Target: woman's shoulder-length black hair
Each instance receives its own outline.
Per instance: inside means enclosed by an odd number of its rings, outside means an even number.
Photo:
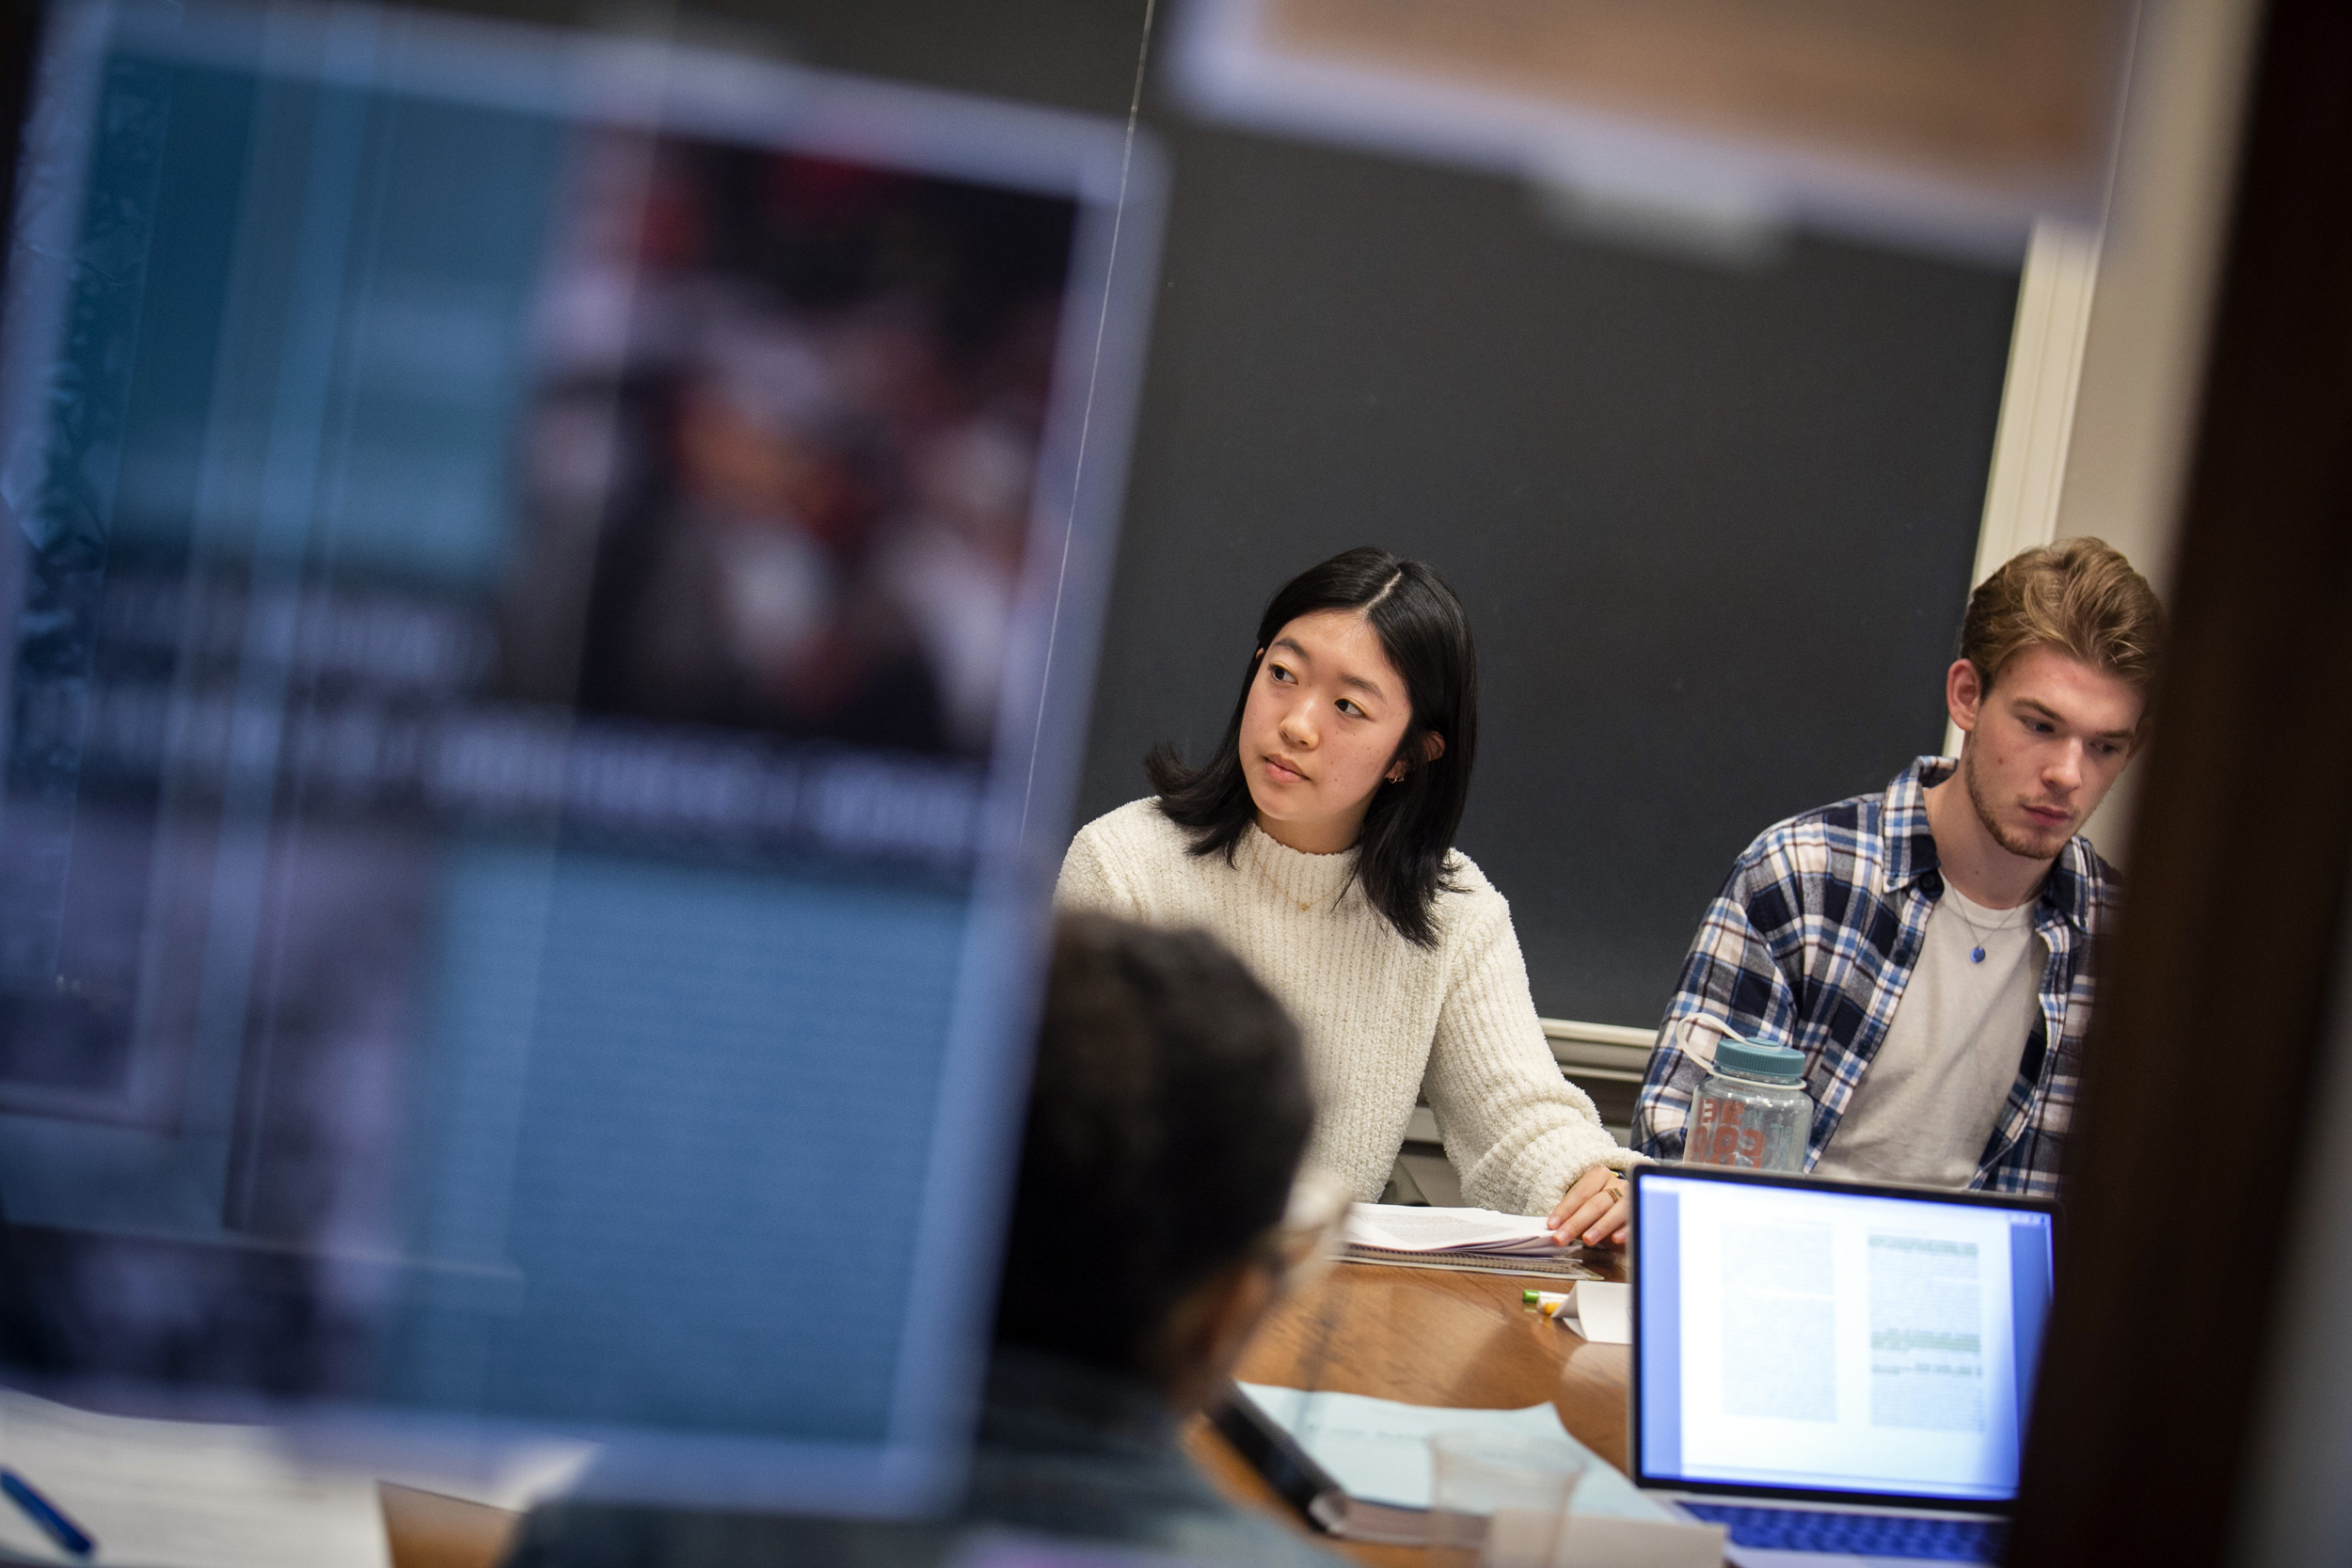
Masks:
[[[1284,584],[1265,609],[1232,715],[1216,751],[1200,768],[1190,768],[1164,742],[1144,762],[1163,814],[1192,832],[1192,854],[1223,853],[1230,863],[1256,812],[1238,753],[1244,708],[1265,651],[1290,621],[1323,610],[1363,612],[1406,689],[1411,713],[1395,757],[1406,768],[1402,781],[1378,786],[1361,829],[1356,875],[1369,902],[1406,940],[1433,947],[1438,938],[1432,911],[1440,893],[1453,890],[1446,868],[1466,802],[1476,752],[1477,684],[1475,651],[1467,615],[1457,596],[1432,567],[1374,546],[1358,546],[1312,567]],[[1424,761],[1430,735],[1442,738],[1440,755]]]

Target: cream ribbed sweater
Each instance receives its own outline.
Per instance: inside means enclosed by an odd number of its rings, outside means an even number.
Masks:
[[[1463,891],[1440,895],[1435,911],[1439,942],[1434,951],[1410,944],[1370,906],[1351,879],[1355,852],[1317,857],[1287,848],[1251,826],[1234,858],[1188,854],[1189,836],[1146,799],[1120,807],[1079,831],[1062,864],[1056,901],[1164,926],[1203,927],[1227,943],[1301,1022],[1318,1115],[1308,1161],[1340,1174],[1362,1201],[1377,1199],[1391,1172],[1418,1096],[1425,1092],[1468,1203],[1518,1213],[1548,1213],[1569,1183],[1597,1162],[1622,1169],[1635,1160],[1602,1129],[1589,1097],[1561,1076],[1540,1028],[1505,901],[1467,857],[1454,853],[1449,874]]]

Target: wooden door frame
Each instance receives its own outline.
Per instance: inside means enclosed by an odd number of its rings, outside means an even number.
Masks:
[[[2228,1556],[2244,1508],[2270,1335],[2313,1130],[2306,1119],[2326,1036],[2352,846],[2352,10],[2336,0],[2274,0],[2263,21],[2187,483],[2173,596],[2174,635],[2129,857],[2131,877],[2122,921],[2104,958],[2099,1005],[2070,1146],[2057,1295],[2008,1562],[2022,1568],[2100,1562],[2213,1563]],[[2236,1310],[2212,1334],[2197,1332],[2181,1287],[2200,1275],[2224,1276]]]

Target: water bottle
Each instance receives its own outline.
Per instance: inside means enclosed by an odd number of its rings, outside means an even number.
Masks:
[[[1701,1083],[1693,1101],[1686,1137],[1684,1163],[1802,1172],[1814,1107],[1804,1086],[1804,1055],[1796,1050],[1725,1037],[1719,1042],[1712,1072]]]

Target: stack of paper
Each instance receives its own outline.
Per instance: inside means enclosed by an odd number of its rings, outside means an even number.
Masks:
[[[1358,1204],[1349,1212],[1344,1257],[1350,1261],[1473,1269],[1485,1272],[1531,1273],[1577,1278],[1593,1276],[1572,1260],[1581,1248],[1555,1243],[1543,1217],[1507,1214],[1483,1209]]]

